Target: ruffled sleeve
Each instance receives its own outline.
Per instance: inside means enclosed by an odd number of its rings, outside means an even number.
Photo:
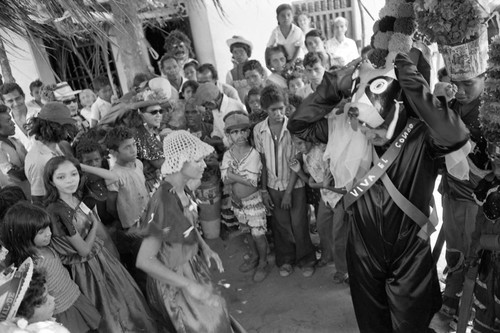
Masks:
[[[196,243],[195,232],[187,232],[193,229],[192,225],[186,217],[183,210],[182,205],[176,194],[172,192],[172,188],[171,184],[164,182],[158,189],[150,200],[141,219],[141,224],[142,234],[146,237],[151,236],[158,237],[168,243]]]
[[[51,204],[47,207],[47,211],[52,215],[52,233],[56,236],[62,237],[63,236],[73,236],[78,232],[73,224],[73,220],[75,211],[68,207],[58,202],[56,202]]]
[[[220,168],[222,181],[223,180],[227,179],[227,172],[229,168],[229,167],[233,167],[234,170],[234,160],[232,155],[229,150],[224,153],[224,154],[222,162]]]

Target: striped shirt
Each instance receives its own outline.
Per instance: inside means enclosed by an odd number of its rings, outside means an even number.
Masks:
[[[287,128],[288,118],[285,118],[281,132],[277,141],[277,148],[275,145],[272,133],[269,127],[268,119],[266,119],[256,125],[253,132],[255,145],[257,151],[265,156],[267,172],[267,186],[272,189],[280,191],[286,190],[289,182],[292,170],[289,167],[289,161],[294,158],[297,153],[293,145],[290,133]],[[295,184],[294,188],[299,188],[305,186],[302,180],[298,179]]]

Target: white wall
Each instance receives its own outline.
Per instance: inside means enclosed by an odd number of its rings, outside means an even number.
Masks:
[[[32,47],[25,39],[18,35],[12,33],[8,33],[4,31],[0,31],[1,37],[11,41],[9,42],[4,42],[12,72],[17,84],[20,85],[27,97],[27,101],[31,99],[29,88],[29,84],[36,79],[40,79],[46,83],[54,83],[54,78],[49,66],[43,56],[37,49]]]
[[[212,39],[215,59],[215,64],[219,72],[220,79],[224,81],[226,73],[232,68],[231,55],[225,41],[235,35],[240,35],[253,42],[254,47],[252,58],[260,61],[265,67],[264,56],[265,48],[271,32],[277,25],[275,9],[282,3],[287,3],[291,4],[291,1],[275,0],[219,0],[226,13],[226,18],[221,18],[211,0],[205,0]],[[363,3],[375,19],[378,19],[378,12],[385,2],[382,0],[362,0]],[[372,28],[374,21],[365,14],[365,30],[366,38],[365,45],[369,43],[372,32]],[[361,26],[361,22],[356,22],[357,25]]]

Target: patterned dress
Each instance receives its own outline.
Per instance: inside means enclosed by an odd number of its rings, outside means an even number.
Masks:
[[[143,171],[146,179],[146,185],[148,192],[151,196],[160,184],[161,178],[160,169],[155,168],[150,161],[153,161],[164,157],[162,143],[159,135],[151,133],[145,126],[140,126],[137,130],[136,134],[137,154],[137,158],[142,162],[144,167]]]
[[[60,257],[62,263],[68,267],[72,278],[79,287],[81,291],[96,307],[102,317],[99,332],[111,332],[115,333],[122,332],[157,332],[157,325],[151,317],[149,308],[139,288],[130,275],[117,259],[111,255],[97,236],[91,251],[86,257],[80,256],[68,238],[78,233],[85,239],[90,231],[92,224],[97,222],[98,216],[84,205],[80,204],[77,209],[73,209],[60,200],[49,205],[47,209],[54,217],[52,228],[52,241],[50,245]]]
[[[163,316],[165,323],[171,321],[178,333],[217,333],[232,332],[231,324],[225,301],[216,290],[212,282],[207,264],[200,252],[196,228],[197,220],[197,206],[191,196],[190,203],[184,208],[177,195],[173,192],[171,184],[163,182],[150,201],[143,217],[142,225],[147,235],[160,238],[162,242],[157,258],[168,268],[181,275],[213,290],[213,297],[217,300],[218,306],[210,306],[195,299],[182,288],[174,287],[148,276],[147,292],[150,305]]]

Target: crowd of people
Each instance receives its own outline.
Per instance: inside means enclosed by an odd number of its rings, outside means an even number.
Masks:
[[[226,41],[234,65],[223,83],[215,65],[196,61],[189,38],[178,29],[166,36],[165,54],[158,62],[160,73],[136,73],[129,93],[117,97],[115,84],[104,76],[93,79],[92,88],[76,92],[65,82],[47,85],[37,79],[30,86],[31,101],[17,83],[4,83],[0,88],[0,238],[2,249],[0,284],[1,325],[38,325],[53,318],[71,332],[244,332],[210,279],[210,264],[223,271],[222,261],[204,240],[199,203],[208,201],[221,219],[221,238],[234,233],[246,237],[249,250],[238,269],[243,273],[251,272],[254,283],[264,282],[272,268],[268,258],[273,252],[280,277],[287,277],[297,270],[307,279],[323,266],[335,263],[334,283],[350,286],[359,327],[362,332],[426,332],[431,318],[437,310],[458,320],[458,310],[478,208],[472,194],[479,181],[491,173],[491,157],[479,128],[478,112],[484,85],[484,74],[457,81],[442,68],[434,96],[428,88],[429,67],[421,66],[422,52],[393,58],[395,71],[377,71],[365,64],[371,47],[360,49],[346,34],[348,21],[339,15],[332,23],[333,38],[326,41],[320,29],[314,29],[307,13],[296,13],[285,3],[276,9],[278,25],[270,34],[263,64],[252,58],[253,42],[236,35]],[[443,174],[442,186],[447,265],[446,290],[441,298],[428,238],[410,214],[393,201],[390,183],[425,214],[438,171]],[[444,156],[460,149],[470,137],[475,147],[469,154],[470,178],[462,181],[444,167]],[[403,143],[412,130],[412,137],[381,180],[365,186],[362,174],[383,163],[391,139]],[[455,85],[454,98],[438,106],[436,94],[449,92],[450,78]],[[378,107],[378,118],[353,102],[355,98]],[[398,121],[399,104],[389,105],[403,94],[406,107]],[[478,316],[486,327],[499,316]],[[319,233],[319,247],[313,245],[310,233]],[[396,97],[383,95],[403,90]]]

